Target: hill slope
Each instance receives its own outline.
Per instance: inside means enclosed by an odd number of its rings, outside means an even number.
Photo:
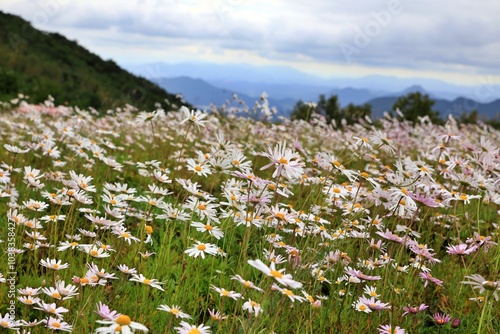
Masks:
[[[157,85],[141,77],[136,76],[124,70],[111,60],[106,61],[77,44],[56,33],[48,33],[37,30],[28,22],[17,16],[0,12],[0,99],[7,100],[22,93],[30,96],[30,101],[37,103],[45,100],[49,94],[53,96],[56,104],[68,104],[86,108],[90,106],[99,110],[123,106],[127,103],[144,110],[153,110],[157,102],[165,107],[167,99],[172,104],[181,105],[180,100]]]

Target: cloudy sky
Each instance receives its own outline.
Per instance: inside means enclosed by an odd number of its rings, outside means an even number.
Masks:
[[[172,63],[189,61],[250,63],[257,65],[289,65],[303,71],[324,77],[354,77],[372,74],[435,78],[454,83],[469,84],[500,83],[500,1],[441,0],[383,0],[134,0],[1,0],[0,10],[19,15],[32,22],[36,28],[60,33],[106,59],[112,59],[122,65],[161,61]]]

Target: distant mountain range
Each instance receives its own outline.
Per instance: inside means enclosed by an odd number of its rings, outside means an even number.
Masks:
[[[214,86],[203,80],[199,79],[194,79],[187,77],[178,77],[176,78],[165,78],[153,79],[157,84],[169,91],[181,94],[183,98],[201,109],[207,109],[212,104],[219,106],[228,103],[235,106],[234,97],[235,93],[239,100],[243,100],[250,109],[261,96],[250,96],[246,94]],[[277,99],[270,97],[269,100],[270,105],[276,107],[285,114],[292,110],[297,101],[291,98]]]
[[[460,97],[453,100],[439,99],[433,99],[435,103],[432,110],[438,110],[442,118],[444,118],[451,114],[455,117],[459,117],[462,113],[477,110],[481,119],[486,120],[500,117],[500,100],[496,100],[488,103],[480,103],[474,100]],[[372,118],[380,118],[384,112],[392,110],[391,109],[398,97],[407,94],[402,94],[398,96],[391,96],[381,97],[369,100],[367,103],[372,106]],[[408,93],[410,91],[404,90]]]
[[[382,96],[367,89],[347,88],[329,90],[325,88],[325,96],[337,95],[342,106],[352,103],[357,105],[367,103],[372,105],[372,118],[380,118],[385,111],[390,111],[397,98],[413,92],[418,92],[429,95],[435,102],[434,109],[440,112],[441,117],[445,117],[450,113],[458,117],[464,112],[469,112],[476,109],[484,120],[500,116],[500,99],[486,103],[481,103],[474,100],[461,97],[450,100],[444,99],[426,91],[420,86],[415,85],[396,93],[386,93]],[[154,79],[160,86],[171,92],[182,94],[184,98],[199,108],[206,109],[212,103],[219,107],[228,101],[233,101],[233,93],[251,107],[263,91],[257,89],[258,84],[239,82],[234,83],[234,90],[211,84],[204,80],[182,76],[182,77]],[[302,90],[300,85],[264,84],[262,86],[268,95],[271,106],[275,106],[283,117],[289,115],[298,99],[287,97],[286,90],[290,96],[299,96],[307,93],[309,98],[304,101],[318,101],[319,91],[314,91],[312,86],[304,86]],[[249,92],[249,94],[242,93],[241,91]]]
[[[419,92],[429,95],[436,103],[433,108],[439,111],[442,117],[446,117],[450,112],[457,116],[466,111],[477,109],[481,117],[485,119],[500,116],[500,84],[482,84],[475,86],[467,86],[457,85],[434,79],[410,78],[401,78],[375,75],[358,78],[346,78],[324,79],[310,75],[289,67],[281,66],[257,66],[240,64],[186,63],[175,64],[159,63],[136,65],[123,65],[132,72],[154,80],[161,86],[170,91],[183,94],[184,98],[199,107],[207,106],[212,102],[216,105],[221,105],[235,93],[250,106],[263,92],[267,92],[271,105],[277,107],[281,114],[287,116],[298,100],[317,102],[320,93],[328,96],[337,95],[342,106],[352,103],[357,105],[368,103],[372,105],[372,116],[379,117],[386,111],[390,111],[396,99],[411,92]]]
[[[330,90],[346,88],[366,89],[378,96],[388,95],[390,93],[398,93],[409,87],[416,85],[423,87],[437,97],[452,100],[458,97],[464,97],[476,100],[482,103],[486,103],[500,98],[500,84],[490,83],[488,77],[478,77],[479,83],[474,86],[458,85],[434,79],[418,78],[404,78],[381,75],[372,75],[355,78],[338,77],[326,79],[308,74],[287,66],[258,66],[246,64],[229,63],[225,64],[211,63],[186,63],[172,64],[160,62],[136,65],[122,64],[127,70],[148,78],[170,78],[184,76],[202,79],[216,86],[227,87],[253,96],[260,95],[263,89],[269,90],[270,85],[275,91],[268,91],[269,95],[277,95],[276,98],[290,97],[290,95],[278,96],[278,92],[283,92],[292,87],[291,94],[297,93],[294,89],[304,90],[305,94],[313,92],[316,98],[318,92],[326,93]],[[300,95],[294,95],[303,100],[308,97]],[[244,89],[252,90],[253,94]]]

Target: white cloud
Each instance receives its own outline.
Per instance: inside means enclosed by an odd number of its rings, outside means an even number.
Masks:
[[[470,77],[485,74],[500,76],[500,59],[498,55],[497,18],[500,13],[500,3],[495,2],[459,0],[438,2],[430,0],[413,1],[407,0],[364,1],[298,0],[209,0],[202,1],[174,0],[161,1],[147,0],[93,0],[81,1],[59,0],[37,1],[35,6],[31,0],[3,0],[0,9],[19,15],[34,23],[35,27],[64,34],[71,39],[76,39],[88,48],[106,58],[113,58],[119,62],[130,62],[142,54],[142,59],[169,61],[176,61],[180,59],[221,60],[225,58],[230,61],[286,62],[309,68],[323,64],[325,69],[343,67],[370,68],[381,72],[389,68],[404,71],[445,73],[451,72]],[[180,57],[176,52],[189,52]]]

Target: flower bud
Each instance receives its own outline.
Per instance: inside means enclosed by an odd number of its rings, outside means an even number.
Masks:
[[[461,322],[459,318],[454,318],[451,324],[451,327],[454,328],[458,328],[460,326]]]

